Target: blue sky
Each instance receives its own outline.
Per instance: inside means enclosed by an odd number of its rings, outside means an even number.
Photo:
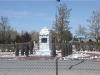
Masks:
[[[55,16],[56,12],[56,8],[57,4],[56,0],[0,0],[0,16],[3,16],[8,17],[9,21],[9,23],[13,28],[19,32],[24,31],[40,31],[40,29],[44,27],[48,27],[49,29],[53,27],[52,26]],[[78,25],[81,24],[86,26],[88,24],[86,20],[90,18],[91,15],[93,10],[96,10],[100,8],[100,0],[61,0],[61,3],[66,3],[69,8],[72,8],[70,20],[70,26],[72,27],[71,32],[74,33],[77,29]]]

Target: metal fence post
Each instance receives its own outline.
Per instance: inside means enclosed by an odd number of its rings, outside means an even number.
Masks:
[[[58,58],[56,58],[56,75],[58,75]]]

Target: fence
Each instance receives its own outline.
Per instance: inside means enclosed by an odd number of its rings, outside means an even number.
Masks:
[[[14,52],[15,50],[15,45],[13,44],[0,44],[0,51],[5,52]]]
[[[35,60],[31,61],[33,60],[28,61],[24,61],[12,60],[4,60],[0,61],[0,75],[99,75],[100,73],[100,62],[98,61],[91,61],[77,60],[73,60],[63,61],[57,60],[53,59],[55,60]]]
[[[52,50],[51,48],[52,52],[51,55],[56,56],[56,52],[54,51],[58,50],[63,52],[60,53],[64,56],[66,56],[72,54],[72,53],[74,49],[72,48],[72,44],[75,45],[75,49],[78,51],[82,50],[83,51],[87,50],[88,52],[88,50],[91,51],[96,51],[100,50],[96,45],[95,43],[91,43],[93,44],[89,43],[84,42],[83,44],[83,42],[79,43],[79,42],[75,42],[71,44],[69,43],[59,44],[55,43],[57,44],[52,43]],[[36,53],[36,49],[38,50],[39,50],[39,48],[37,44],[37,49],[35,44],[35,46],[34,47],[31,43],[27,42],[29,43],[23,43],[9,44],[0,44],[0,50],[3,52],[15,52],[16,56],[19,56],[19,53],[21,53],[21,55],[27,55],[27,56],[31,54],[35,54]],[[99,44],[98,46],[100,46]],[[60,47],[62,48],[59,48]]]
[[[79,50],[86,51],[84,50],[91,51],[100,51],[100,41],[99,43],[93,42],[73,42],[73,45],[75,45],[76,50],[81,51]]]
[[[15,52],[15,55],[17,51],[17,53],[21,52],[22,54],[20,55],[23,55],[24,49],[25,51],[27,47],[29,52],[30,50],[30,54],[33,54],[33,51],[34,45],[30,42],[26,43],[21,43],[9,44],[0,44],[0,51],[3,52]]]
[[[86,61],[84,60],[72,60],[68,59],[67,61],[60,60],[53,58],[51,59],[47,58],[49,59],[45,59],[45,57],[43,58],[39,57],[41,58],[38,60],[20,60],[19,61],[20,57],[14,57],[14,59],[9,60],[7,59],[3,60],[5,59],[0,59],[0,75],[99,75],[100,73],[100,61],[90,60],[91,61],[87,60]],[[10,45],[8,44],[0,45],[0,48],[9,49],[9,51],[14,49],[14,51],[17,47],[20,51],[22,47],[23,48],[24,45],[26,49],[26,45],[29,45],[29,43],[23,43],[25,44],[19,43],[21,44],[10,44]],[[65,45],[63,45],[66,47],[69,47]],[[32,58],[34,57],[29,57],[31,58]],[[28,58],[28,57],[24,57],[27,58]]]
[[[3,52],[15,52],[15,55],[18,56],[19,56],[19,52],[21,52],[21,55],[27,55],[28,56],[30,54],[35,54],[36,50],[36,44],[35,47],[32,43],[28,42],[29,43],[22,43],[8,44],[0,44],[0,50]],[[69,43],[59,44],[61,46],[58,46],[62,48],[58,48],[57,45],[58,47],[57,43],[56,46],[53,42],[51,47],[52,48],[50,48],[52,52],[51,51],[51,55],[56,56],[56,52],[54,51],[59,50],[63,50],[62,55],[65,56],[66,56],[72,53],[72,45],[70,43],[68,44]],[[38,49],[39,49],[38,45],[37,48]]]

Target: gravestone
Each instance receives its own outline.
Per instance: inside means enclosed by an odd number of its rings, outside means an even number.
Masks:
[[[52,45],[51,40],[51,34],[49,30],[45,27],[45,28],[42,29],[39,34],[39,49],[36,54],[42,56],[51,56],[51,45],[52,47],[51,43]]]

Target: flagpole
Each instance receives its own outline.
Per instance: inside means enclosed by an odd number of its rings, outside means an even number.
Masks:
[[[58,13],[57,10],[58,12],[58,7],[60,3],[60,0],[56,0],[56,18]]]
[[[57,13],[58,5],[60,4],[60,0],[56,0],[56,15]]]

